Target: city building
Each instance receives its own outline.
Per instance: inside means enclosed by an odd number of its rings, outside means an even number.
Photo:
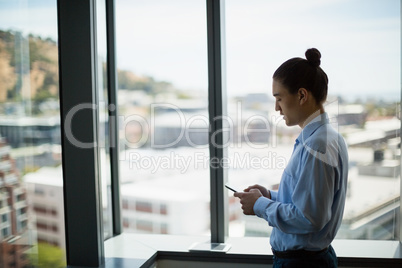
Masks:
[[[44,144],[60,144],[60,118],[57,116],[39,118],[41,117],[15,116],[0,116],[0,134],[4,137],[8,144],[14,147],[20,147]]]
[[[58,166],[59,167],[43,167],[37,171],[26,174],[23,178],[23,181],[26,188],[29,208],[30,220],[37,238],[38,243],[46,243],[65,249],[65,238],[64,217],[63,194],[62,167]]]
[[[178,177],[163,177],[141,182],[122,185],[121,189],[123,229],[128,232],[169,234],[180,235],[187,235],[197,233],[201,235],[208,234],[209,228],[209,197],[208,193],[209,185],[208,180],[195,174],[189,174],[188,178]],[[185,186],[191,184],[193,191],[186,190]],[[152,190],[152,194],[148,193]]]
[[[28,208],[26,191],[19,179],[20,175],[15,166],[15,162],[10,155],[11,147],[5,142],[4,138],[0,138],[0,267],[9,268],[19,268],[26,267],[28,260],[26,255],[28,251],[32,246],[32,242],[30,238],[30,234],[28,228]]]

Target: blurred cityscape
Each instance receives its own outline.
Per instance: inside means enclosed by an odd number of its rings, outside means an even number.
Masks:
[[[119,107],[120,173],[123,228],[125,232],[189,235],[210,235],[210,194],[208,134],[209,128],[207,91],[178,89],[168,82],[156,80],[149,76],[141,76],[129,71],[118,70],[119,81],[118,100]],[[0,31],[0,263],[0,267],[26,267],[33,263],[31,255],[37,253],[42,242],[62,251],[65,247],[62,168],[61,163],[61,137],[58,94],[57,47],[54,41],[32,36],[24,37],[18,32]],[[343,222],[337,238],[393,240],[399,236],[400,178],[400,103],[375,99],[343,100],[341,96],[329,96],[326,107],[332,123],[344,137],[349,147],[350,166],[348,192]],[[275,111],[273,98],[266,92],[227,98],[227,116],[223,119],[228,140],[224,141],[228,156],[223,164],[227,168],[229,184],[241,190],[256,182],[276,190],[284,168],[291,154],[294,141],[301,129],[297,127],[287,127]],[[243,215],[238,201],[229,193],[228,208],[229,236],[269,236],[270,230],[266,222],[258,218]],[[108,121],[100,119],[100,140],[108,139]],[[99,112],[104,112],[110,107],[106,104],[98,106]],[[101,182],[105,194],[110,186],[105,180]],[[110,222],[105,220],[105,229],[109,229]]]

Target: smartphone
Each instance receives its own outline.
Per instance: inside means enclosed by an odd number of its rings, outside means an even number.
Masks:
[[[234,189],[226,184],[225,183],[225,187],[234,192],[238,192],[238,191]]]

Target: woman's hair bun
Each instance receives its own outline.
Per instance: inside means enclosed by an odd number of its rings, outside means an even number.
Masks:
[[[306,58],[309,63],[313,66],[316,67],[320,66],[321,60],[320,62],[321,54],[316,48],[309,48],[305,53]]]

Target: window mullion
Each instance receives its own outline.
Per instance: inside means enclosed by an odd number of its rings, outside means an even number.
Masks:
[[[224,188],[224,184],[227,180],[227,168],[223,164],[227,154],[225,143],[227,144],[227,133],[224,128],[226,118],[225,81],[225,66],[224,47],[224,0],[207,0],[207,24],[208,46],[208,76],[209,82],[208,86],[210,131],[209,135],[210,157],[210,167],[211,213],[211,242],[220,243],[224,243],[228,228],[227,220],[227,192]]]
[[[101,195],[100,189],[98,135],[98,100],[96,88],[96,63],[97,59],[96,50],[96,0],[69,1],[65,0],[58,0],[59,57],[60,97],[60,106],[62,137],[62,152],[65,218],[67,266],[99,266],[104,263],[104,256]]]
[[[109,127],[110,138],[111,184],[112,199],[113,235],[118,235],[122,233],[121,214],[121,209],[119,177],[119,149],[118,126],[118,115],[117,92],[117,76],[116,63],[115,18],[115,0],[106,0],[106,18],[107,40],[107,79],[108,83],[109,117],[110,129]]]

